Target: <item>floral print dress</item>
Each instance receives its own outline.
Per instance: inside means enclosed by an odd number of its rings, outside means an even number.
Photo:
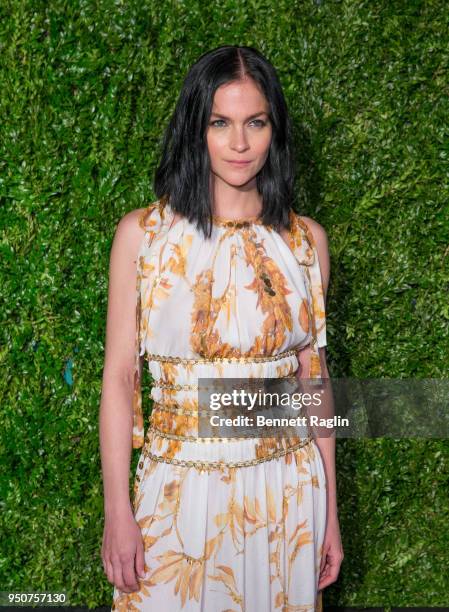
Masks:
[[[135,369],[133,448],[142,448],[134,484],[133,507],[136,520],[141,529],[145,552],[145,577],[139,580],[140,590],[129,594],[114,587],[112,611],[205,612],[301,612],[321,609],[321,593],[317,589],[326,520],[326,477],[319,449],[312,437],[244,438],[198,438],[198,378],[278,378],[294,375],[299,366],[298,350],[311,344],[310,378],[321,377],[318,348],[326,345],[325,308],[318,257],[313,237],[304,221],[291,209],[290,247],[279,233],[256,218],[233,221],[214,216],[213,234],[209,240],[185,217],[173,224],[174,214],[165,198],[148,206],[140,216],[140,225],[145,231],[137,262],[136,354]],[[153,407],[146,435],[142,416],[141,377],[145,360],[154,382],[151,392]]]

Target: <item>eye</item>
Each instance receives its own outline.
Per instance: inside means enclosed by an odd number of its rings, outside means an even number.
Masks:
[[[218,119],[220,120],[215,120],[210,122],[210,125],[216,127],[222,127],[222,125],[216,125],[219,124],[225,124],[225,121],[222,119]]]
[[[266,125],[266,121],[264,121],[260,119],[255,119],[250,122],[251,123],[256,125],[256,127],[264,127]]]

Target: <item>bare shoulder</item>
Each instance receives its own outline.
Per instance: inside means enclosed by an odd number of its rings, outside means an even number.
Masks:
[[[134,259],[145,234],[145,230],[141,223],[142,217],[147,209],[145,207],[130,211],[123,215],[117,224],[114,236],[113,245],[113,250],[117,251],[123,256]]]
[[[144,207],[130,211],[123,216],[119,221],[117,227],[117,231],[120,229],[121,232],[133,232],[136,228],[140,229],[141,233],[143,232],[142,224],[141,221],[144,215],[148,208]]]
[[[309,217],[305,216],[298,216],[305,226],[306,225],[310,232],[318,248],[319,248],[319,245],[324,245],[327,249],[327,245],[328,241],[327,238],[327,234],[323,226],[315,220]]]

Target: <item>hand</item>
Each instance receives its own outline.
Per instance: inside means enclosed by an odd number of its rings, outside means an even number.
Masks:
[[[104,568],[108,581],[122,591],[129,593],[141,589],[137,578],[144,578],[145,574],[144,549],[142,533],[131,511],[128,513],[107,518],[105,522],[101,554]]]
[[[328,521],[323,544],[323,549],[320,567],[320,572],[318,590],[325,588],[336,581],[338,577],[340,569],[344,556],[341,540],[338,518],[336,517]]]

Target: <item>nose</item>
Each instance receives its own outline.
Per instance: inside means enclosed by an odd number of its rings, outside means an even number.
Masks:
[[[238,152],[242,152],[249,148],[247,136],[245,130],[243,126],[237,126],[233,128],[231,133],[230,148]]]

